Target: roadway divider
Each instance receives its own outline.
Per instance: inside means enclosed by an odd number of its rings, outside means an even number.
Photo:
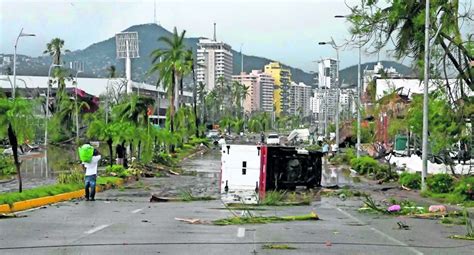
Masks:
[[[85,195],[85,189],[75,191],[56,195],[16,202],[11,205],[5,204],[0,205],[0,213],[12,213],[26,210],[43,206],[56,203],[84,197]],[[114,186],[120,186],[124,184],[127,180],[121,179],[112,184],[108,183],[108,184],[96,186],[96,192],[106,191],[104,190],[110,189]]]

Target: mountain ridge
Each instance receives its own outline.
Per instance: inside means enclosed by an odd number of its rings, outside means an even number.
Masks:
[[[115,41],[115,36],[110,38],[94,43],[83,49],[75,50],[62,56],[62,60],[67,63],[71,61],[80,61],[85,63],[85,70],[81,77],[95,77],[100,78],[107,77],[107,68],[111,65],[115,65],[119,76],[124,76],[124,72],[125,60],[116,58]],[[138,32],[139,36],[139,50],[140,58],[132,59],[132,80],[139,82],[145,82],[151,84],[155,84],[157,79],[156,75],[149,75],[148,71],[152,63],[150,55],[152,51],[158,48],[164,48],[165,44],[157,39],[164,36],[169,37],[173,33],[156,24],[149,23],[130,26],[122,32]],[[17,55],[17,74],[22,75],[47,75],[49,66],[51,62],[51,56],[30,57]],[[245,72],[249,72],[254,69],[263,70],[264,66],[273,60],[269,58],[242,54],[244,57],[244,63],[243,68]],[[308,85],[314,86],[314,74],[306,72],[300,69],[281,63],[284,67],[289,68],[292,74],[292,79],[296,82],[303,82]],[[241,53],[232,49],[233,57],[233,74],[239,74],[241,70]],[[184,42],[187,48],[191,48],[196,55],[198,39],[203,37],[185,37]],[[344,79],[344,68],[341,72],[341,78]],[[190,83],[191,79],[187,78],[185,82]]]

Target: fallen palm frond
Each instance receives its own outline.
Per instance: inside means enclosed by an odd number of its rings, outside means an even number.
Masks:
[[[215,225],[232,225],[255,224],[262,224],[279,222],[298,221],[319,220],[319,216],[313,212],[307,215],[287,216],[280,217],[276,216],[262,216],[244,217],[240,217],[236,216],[228,218],[211,221]]]
[[[215,198],[210,196],[194,196],[190,190],[181,190],[179,196],[179,201],[183,201],[187,202],[194,201],[202,201],[215,200]]]
[[[264,244],[262,247],[262,249],[271,249],[288,250],[294,250],[298,248],[294,247],[293,247],[286,244]]]
[[[360,212],[367,211],[377,212],[385,214],[386,214],[390,213],[386,210],[376,205],[376,203],[370,195],[364,194],[365,199],[364,203],[364,207],[359,209]]]

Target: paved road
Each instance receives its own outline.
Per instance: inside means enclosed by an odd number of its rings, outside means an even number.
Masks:
[[[336,198],[323,198],[309,206],[287,207],[275,207],[252,213],[266,215],[291,215],[304,214],[315,211],[322,220],[307,222],[278,223],[262,225],[230,226],[216,226],[208,224],[189,224],[175,220],[175,217],[186,218],[197,218],[206,221],[232,216],[230,212],[218,201],[180,203],[149,203],[148,199],[154,188],[160,188],[167,185],[166,178],[146,180],[146,185],[161,182],[156,187],[152,185],[145,188],[107,191],[98,195],[99,200],[94,202],[78,201],[66,202],[44,208],[22,213],[28,217],[0,220],[0,254],[207,254],[381,254],[472,254],[473,242],[446,239],[448,235],[464,233],[464,226],[445,227],[432,220],[406,219],[360,214],[355,211],[362,202],[358,200],[348,200],[343,202]],[[261,245],[272,242],[285,243],[298,249],[292,250],[264,250]],[[411,226],[411,230],[398,230],[396,223],[400,220]],[[216,163],[210,156],[210,166]]]

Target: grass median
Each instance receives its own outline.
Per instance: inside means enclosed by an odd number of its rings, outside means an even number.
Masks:
[[[11,206],[16,202],[18,202],[32,199],[50,196],[71,192],[83,189],[85,185],[81,184],[75,183],[73,184],[59,184],[43,186],[38,187],[26,190],[22,192],[9,192],[0,194],[0,204],[8,204]],[[110,184],[113,185],[122,178],[114,177],[99,177],[96,182],[97,186]]]

